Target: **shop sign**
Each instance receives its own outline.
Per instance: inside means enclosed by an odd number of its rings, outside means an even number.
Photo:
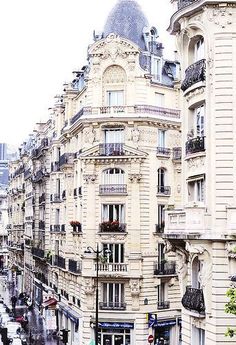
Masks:
[[[99,327],[101,328],[105,328],[109,329],[113,328],[120,329],[134,329],[134,324],[132,323],[109,322],[99,322]]]
[[[170,327],[176,325],[176,320],[167,320],[165,321],[161,321],[157,322],[154,326],[155,328],[158,327]]]

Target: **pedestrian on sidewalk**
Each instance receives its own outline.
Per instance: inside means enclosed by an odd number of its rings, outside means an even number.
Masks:
[[[12,307],[13,313],[15,310],[17,300],[17,298],[14,294],[11,298]]]

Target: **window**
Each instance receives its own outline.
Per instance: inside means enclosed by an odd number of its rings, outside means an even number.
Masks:
[[[118,90],[120,91],[107,91],[107,105],[110,106],[123,106],[124,104],[124,91],[122,90]]]
[[[103,283],[103,303],[106,307],[111,308],[119,308],[123,306],[124,304],[124,284],[114,283]]]
[[[165,224],[165,218],[164,211],[165,205],[161,204],[159,204],[158,207],[158,226],[160,230],[164,230]]]
[[[158,302],[164,302],[165,300],[165,283],[162,282],[159,286],[158,284]]]
[[[152,65],[151,67],[152,71],[153,79],[157,81],[161,81],[161,60],[158,58],[154,56],[152,58]]]
[[[204,135],[204,122],[205,110],[204,105],[200,105],[202,106],[196,108],[195,111],[196,130],[196,131],[195,135],[198,136],[203,137]]]
[[[105,130],[105,142],[106,144],[113,143],[123,143],[124,141],[124,129],[122,128],[119,128],[115,129],[111,129]]]
[[[194,326],[192,326],[192,334],[191,345],[205,345],[205,330],[204,330],[200,328],[198,328]]]
[[[160,187],[164,187],[165,185],[165,169],[161,168],[159,168],[158,171],[158,186]]]
[[[60,180],[58,177],[56,180],[56,193],[60,198],[61,189],[61,185]]]
[[[202,176],[197,179],[188,181],[188,196],[189,201],[202,202],[204,202],[205,196],[204,197],[205,191],[204,192],[205,183],[204,176]]]
[[[159,264],[163,263],[164,259],[165,259],[164,250],[164,243],[158,243],[158,260]]]
[[[110,250],[110,252],[111,254],[107,256],[107,262],[110,263],[124,263],[124,244],[118,243],[120,244],[103,244],[103,248],[104,252],[104,254],[106,250]]]
[[[193,261],[192,264],[192,287],[198,289],[202,288],[201,287],[200,280],[199,281],[201,269],[201,263],[198,258],[197,256]]]
[[[60,224],[60,209],[56,209],[55,212],[55,223],[56,225]]]
[[[204,41],[203,37],[199,39],[195,44],[194,50],[194,54],[195,62],[200,61],[198,60],[204,59],[205,55],[204,50]]]
[[[108,185],[115,184],[124,184],[124,172],[122,169],[116,168],[112,168],[104,171],[102,176],[103,182],[103,184],[110,184]]]
[[[160,130],[159,128],[158,133],[158,146],[162,148],[165,148],[165,137],[166,131],[164,130]]]
[[[103,221],[119,221],[120,223],[124,223],[124,205],[120,204],[106,204],[108,205],[103,205],[102,210],[102,217]]]
[[[156,106],[160,107],[164,107],[165,105],[165,101],[164,94],[160,93],[155,93],[155,102]]]

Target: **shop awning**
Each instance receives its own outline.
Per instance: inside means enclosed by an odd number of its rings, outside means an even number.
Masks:
[[[81,315],[79,314],[74,310],[68,306],[64,303],[62,302],[58,302],[59,310],[68,318],[73,322],[78,324],[79,322],[79,318],[81,318]]]
[[[57,300],[55,298],[52,298],[48,299],[49,300],[43,302],[42,305],[43,308],[45,308],[49,306],[52,306],[57,304]]]

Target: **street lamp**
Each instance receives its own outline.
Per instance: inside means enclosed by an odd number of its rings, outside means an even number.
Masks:
[[[85,252],[86,253],[92,253],[92,252],[96,254],[96,297],[95,314],[95,345],[98,345],[98,275],[99,269],[98,271],[99,258],[99,254],[100,254],[105,251],[103,249],[99,251],[99,247],[97,243],[96,250],[93,247],[89,246],[88,246]],[[110,255],[111,251],[108,249],[105,250],[106,255]]]

